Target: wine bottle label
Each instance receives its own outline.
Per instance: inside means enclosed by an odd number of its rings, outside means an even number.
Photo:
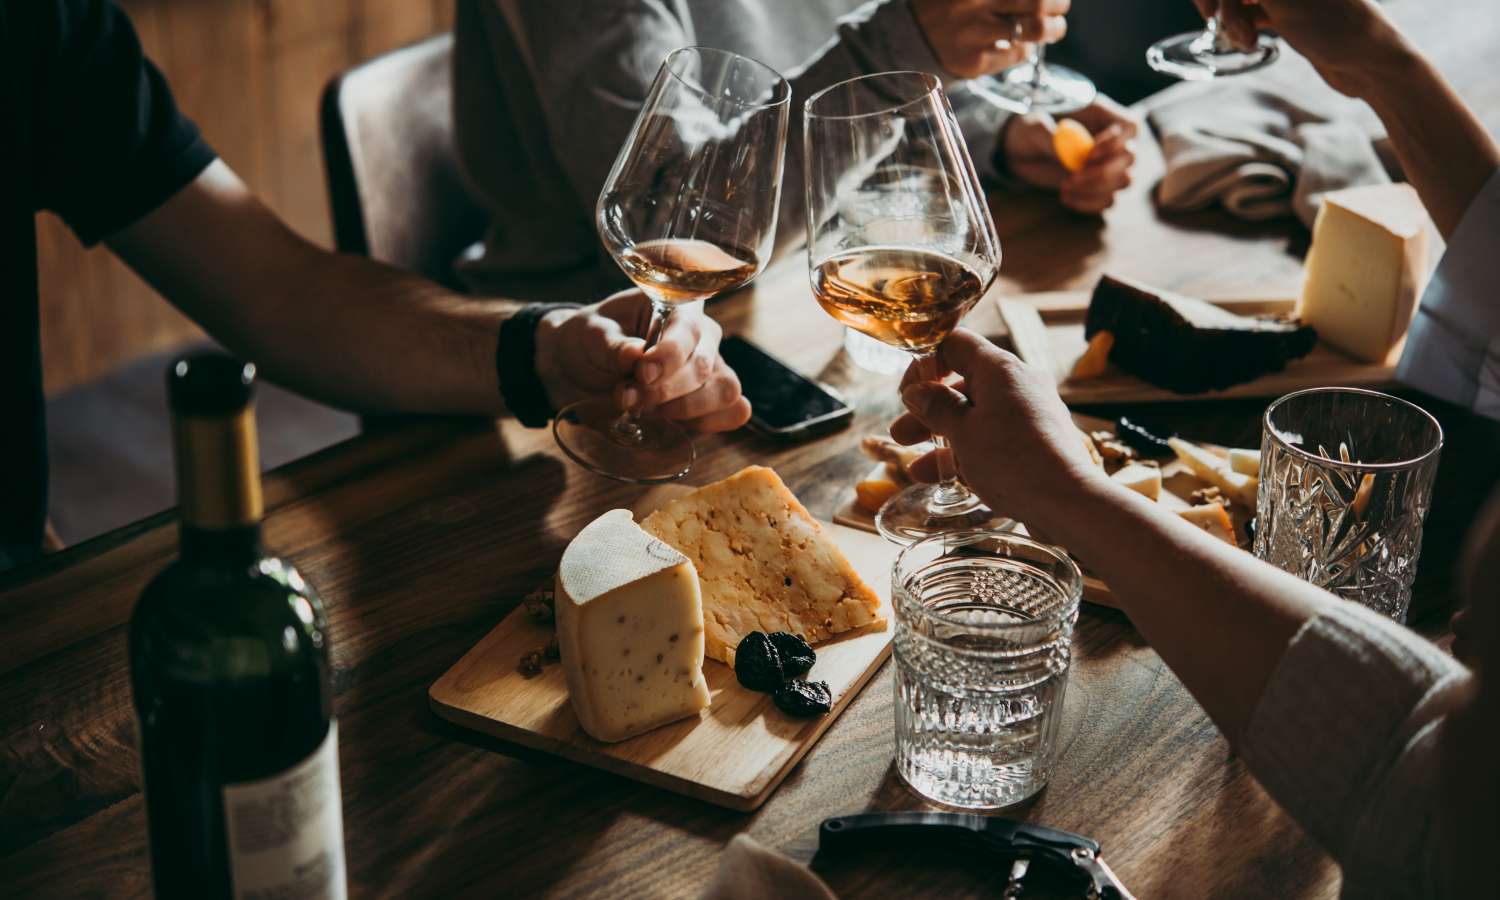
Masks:
[[[320,747],[300,763],[273,777],[223,786],[226,830],[234,897],[238,900],[345,900],[346,883],[336,721],[332,721]]]

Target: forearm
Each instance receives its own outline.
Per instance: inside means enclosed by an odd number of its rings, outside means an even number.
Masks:
[[[332,405],[368,412],[412,412],[498,416],[507,413],[498,384],[495,356],[501,323],[518,305],[507,301],[478,300],[451,292],[431,282],[361,257],[330,254],[308,246],[285,271],[268,273],[259,302],[214,306],[206,318],[223,318],[219,327],[205,320],[212,333],[238,354],[255,360],[268,377]]]
[[[1238,745],[1275,666],[1296,630],[1329,600],[1324,592],[1212,537],[1141,496],[1101,479],[1071,488],[1035,523],[1040,531],[1069,549],[1091,572],[1106,582],[1131,620],[1233,743]]]
[[[1441,233],[1448,238],[1457,227],[1472,200],[1500,164],[1500,147],[1433,64],[1398,36],[1381,54],[1384,63],[1372,62],[1363,69],[1370,76],[1360,82],[1359,96],[1370,104],[1383,123],[1400,160],[1407,179],[1414,185]]]

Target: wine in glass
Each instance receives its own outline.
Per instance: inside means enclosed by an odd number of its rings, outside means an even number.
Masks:
[[[1258,32],[1255,46],[1249,50],[1243,50],[1236,46],[1223,28],[1220,16],[1216,15],[1206,21],[1204,30],[1176,35],[1153,44],[1147,51],[1148,65],[1156,71],[1186,80],[1207,80],[1217,77],[1241,74],[1261,68],[1275,61],[1279,55],[1279,42],[1274,36]]]
[[[654,316],[646,334],[647,349],[656,342],[677,305],[699,301],[745,285],[763,269],[773,250],[791,92],[787,81],[767,65],[731,52],[691,46],[673,51],[664,60],[602,190],[596,206],[596,225],[604,246],[629,279],[650,298]],[[611,399],[595,398],[573,404],[558,412],[553,429],[558,445],[575,461],[594,472],[623,481],[643,483],[671,481],[687,473],[694,459],[693,441],[682,427],[639,408],[622,413]]]
[[[1000,268],[1000,246],[983,192],[954,115],[936,77],[918,72],[891,72],[859,77],[827,88],[806,101],[804,116],[809,268],[813,294],[824,310],[841,322],[888,345],[907,351],[936,377],[934,351],[992,284]],[[949,454],[940,454],[942,482],[934,485],[913,485],[890,499],[877,514],[876,525],[885,538],[902,544],[959,528],[996,527],[1005,524],[958,480]]]

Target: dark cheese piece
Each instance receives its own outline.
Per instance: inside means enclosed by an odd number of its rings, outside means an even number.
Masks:
[[[1285,368],[1288,362],[1309,354],[1317,341],[1313,328],[1297,323],[1239,316],[1201,300],[1105,275],[1094,289],[1085,324],[1086,338],[1106,329],[1116,336],[1108,359],[1122,369],[1152,384],[1183,394],[1224,389]]]

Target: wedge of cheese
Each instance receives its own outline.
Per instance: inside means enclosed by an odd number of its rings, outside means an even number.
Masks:
[[[1160,468],[1139,463],[1130,463],[1115,472],[1111,479],[1134,491],[1154,501],[1159,499],[1162,485],[1162,474]]]
[[[1177,456],[1194,476],[1218,488],[1226,496],[1252,510],[1257,507],[1259,478],[1233,470],[1228,458],[1219,456],[1205,449],[1180,438],[1168,438],[1168,444]]]
[[[1178,511],[1180,517],[1215,537],[1232,545],[1237,545],[1232,522],[1223,506],[1216,503],[1196,506]]]
[[[1306,275],[1297,315],[1304,322],[1313,326],[1321,340],[1357,359],[1373,363],[1386,362],[1407,331],[1428,272],[1428,216],[1415,190],[1408,184],[1385,184],[1352,188],[1325,194],[1316,222],[1306,264]]]
[[[1233,471],[1259,478],[1260,469],[1260,449],[1229,449],[1228,461]]]
[[[814,644],[842,632],[879,622],[879,597],[858,575],[842,552],[772,470],[755,465],[662,506],[644,519],[641,527],[691,558],[697,568],[702,588],[707,656],[733,666],[736,645],[751,631],[794,633]]]
[[[559,650],[573,708],[583,730],[600,741],[616,742],[699,712],[710,704],[710,696],[702,670],[704,655],[703,613],[698,575],[690,559],[638,527],[627,509],[607,512],[581,530],[565,550],[556,576],[555,613]]]

